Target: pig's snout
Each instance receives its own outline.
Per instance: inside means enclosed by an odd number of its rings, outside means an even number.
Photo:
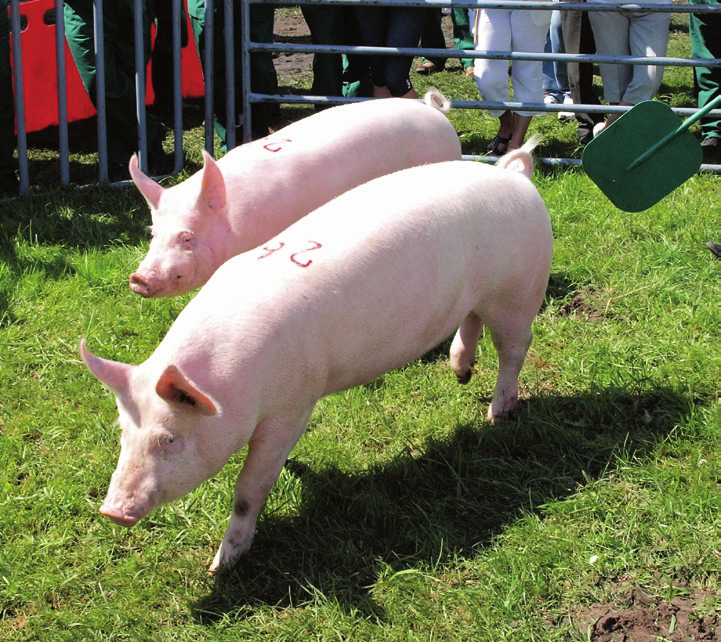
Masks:
[[[133,292],[144,297],[148,297],[152,296],[151,285],[150,281],[144,278],[137,273],[132,273],[129,278],[130,287]]]
[[[137,517],[121,513],[118,509],[108,506],[104,504],[100,509],[100,513],[109,518],[117,524],[127,527],[132,527],[139,521]]]

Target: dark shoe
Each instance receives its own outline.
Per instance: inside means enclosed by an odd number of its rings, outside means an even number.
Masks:
[[[158,123],[158,132],[148,152],[148,168],[150,176],[161,176],[172,172],[173,166],[173,159],[171,155],[165,153],[163,147],[163,142],[167,134],[167,129],[162,123]]]
[[[718,258],[721,259],[721,245],[710,242],[707,242],[706,245],[711,252]]]
[[[430,61],[426,61],[421,64],[416,70],[417,73],[421,75],[430,75],[434,73],[443,72],[444,68]]]
[[[491,143],[487,146],[486,150],[489,155],[495,155],[500,156],[506,153],[508,144],[509,144],[512,136],[506,137],[502,137],[497,135]]]
[[[108,163],[108,181],[113,183],[132,180],[129,172],[128,163]]]
[[[579,120],[579,124],[577,128],[577,134],[580,144],[584,146],[591,142],[594,136],[593,131],[593,127],[600,122],[604,122],[604,119],[602,115],[598,115],[598,119],[592,117],[588,122],[586,118]]]
[[[580,129],[578,133],[580,145],[584,146],[590,143],[594,139],[593,131],[586,129],[582,131]]]
[[[14,173],[0,176],[0,197],[13,196],[17,196],[19,193],[19,182]]]
[[[721,138],[715,137],[708,137],[701,142],[701,146],[703,153],[703,161],[707,164],[717,164],[721,163]]]

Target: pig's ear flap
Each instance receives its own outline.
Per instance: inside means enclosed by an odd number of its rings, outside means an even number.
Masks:
[[[225,207],[226,203],[226,187],[222,173],[213,159],[204,148],[202,151],[204,162],[202,170],[201,191],[199,195],[199,204],[206,206],[200,208],[201,210],[208,209],[214,212],[218,211]]]
[[[161,375],[156,385],[156,393],[168,403],[180,405],[187,411],[194,412],[208,416],[212,416],[217,413],[217,409],[213,401],[194,386],[175,365],[169,365]]]
[[[156,210],[159,208],[160,199],[165,189],[152,179],[144,174],[139,168],[136,154],[133,154],[129,163],[129,171],[132,179],[137,188],[144,197],[151,209]]]
[[[103,359],[94,355],[87,349],[84,337],[80,343],[80,353],[84,362],[92,374],[111,390],[116,395],[120,396],[127,390],[127,386],[130,374],[135,366],[109,360]]]

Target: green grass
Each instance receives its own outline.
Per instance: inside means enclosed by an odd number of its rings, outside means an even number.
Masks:
[[[554,260],[546,301],[536,323],[534,342],[521,377],[522,404],[511,420],[492,426],[484,419],[496,373],[496,357],[488,336],[481,339],[476,375],[469,386],[458,387],[447,363],[448,342],[419,361],[366,385],[322,400],[262,512],[253,548],[235,571],[214,579],[205,575],[227,523],[242,453],[190,496],[158,510],[130,531],[114,525],[97,513],[119,453],[114,400],[80,364],[76,343],[84,335],[100,355],[138,364],[151,353],[191,295],[171,300],[142,300],[130,292],[126,278],[147,250],[147,209],[134,189],[69,189],[3,203],[0,219],[0,640],[488,640],[584,640],[577,615],[589,605],[626,599],[636,586],[659,601],[702,588],[721,595],[721,433],[720,264],[702,243],[721,240],[720,184],[714,175],[698,175],[645,213],[618,212],[580,170],[539,169],[534,178],[551,214],[555,237]],[[462,137],[485,140],[495,124],[483,111],[455,114]],[[574,127],[544,116],[533,123],[571,141]],[[712,596],[696,613],[721,615],[721,599]],[[476,91],[464,76],[432,76],[433,83],[458,82]],[[681,81],[670,90],[679,96],[686,86]]]

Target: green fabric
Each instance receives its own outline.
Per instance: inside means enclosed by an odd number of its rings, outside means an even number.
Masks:
[[[426,16],[420,43],[421,48],[445,48],[445,38],[441,26],[442,12],[440,8],[426,9]],[[471,50],[475,48],[470,26],[467,8],[453,8],[451,14],[453,29],[454,48]],[[423,60],[432,62],[441,68],[445,68],[446,58],[435,58],[429,59],[423,58]],[[460,61],[465,69],[474,65],[475,58],[464,58]]]
[[[370,76],[369,57],[364,55],[351,54],[343,56],[343,74],[342,95],[346,97],[372,97],[372,84]],[[361,42],[356,16],[353,7],[347,7],[344,20],[345,30],[344,44],[350,46],[359,46]]]
[[[721,58],[721,15],[706,13],[689,14],[689,30],[693,57],[710,59]],[[698,89],[698,105],[700,109],[721,93],[721,67],[695,67],[695,72]],[[712,137],[721,137],[721,118],[710,117],[701,120],[703,138]],[[719,5],[718,0],[690,0],[690,4]]]
[[[126,165],[137,148],[138,135],[136,110],[133,0],[115,0],[104,4],[103,26],[104,30],[106,109],[108,152],[108,163]],[[92,0],[66,0],[64,6],[65,29],[67,42],[85,88],[92,102],[96,106],[96,65],[94,49],[93,6]],[[150,59],[150,27],[154,9],[153,0],[145,0],[143,4],[143,30],[145,34],[145,63]],[[158,134],[158,123],[152,116],[148,115],[146,120],[149,149]]]
[[[227,151],[226,140],[226,116],[225,112],[226,96],[224,40],[222,36],[224,28],[224,18],[223,3],[219,0],[213,2],[213,17],[215,30],[213,49],[214,84],[213,97],[215,110],[214,121],[215,130],[221,140],[221,148],[223,152]],[[254,92],[269,94],[278,94],[277,75],[270,52],[252,52],[251,57],[251,87]],[[252,41],[269,43],[273,41],[274,5],[254,4],[250,8],[250,36]],[[204,39],[205,27],[205,0],[188,0],[188,11],[197,48],[202,65],[204,57],[205,45]],[[234,3],[235,50],[235,89],[236,111],[241,112],[242,72],[240,46],[241,21],[239,1]],[[252,104],[251,109],[251,122],[254,139],[267,135],[269,120],[269,106],[264,104]],[[240,142],[240,131],[236,139]]]
[[[13,156],[15,145],[14,105],[13,94],[10,43],[10,22],[8,11],[9,0],[0,0],[0,176],[14,175],[15,163]]]

